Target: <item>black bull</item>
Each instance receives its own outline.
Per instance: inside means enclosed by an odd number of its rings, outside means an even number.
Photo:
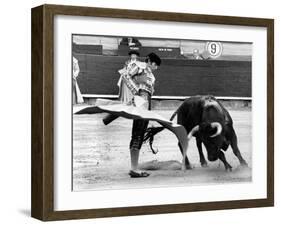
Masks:
[[[189,141],[193,136],[195,137],[200,159],[201,166],[203,167],[208,166],[202,150],[202,142],[206,148],[209,161],[215,161],[219,159],[223,162],[226,170],[230,170],[232,169],[231,165],[227,162],[224,154],[221,150],[226,151],[230,144],[231,145],[233,152],[238,159],[241,165],[247,166],[246,162],[243,158],[237,144],[237,137],[233,125],[232,119],[229,113],[217,99],[212,96],[195,96],[185,100],[172,116],[170,120],[172,120],[177,114],[177,123],[183,125],[187,132]],[[149,140],[150,146],[153,152],[155,152],[152,146],[154,136],[165,128],[161,127],[151,127],[146,130],[144,142]],[[187,169],[191,168],[188,158],[185,156],[184,162]],[[182,154],[185,154],[179,145]]]

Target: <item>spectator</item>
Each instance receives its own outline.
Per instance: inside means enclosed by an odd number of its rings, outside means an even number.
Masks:
[[[74,56],[73,58],[73,88],[72,86],[73,90],[73,104],[79,104],[84,102],[83,98],[81,93],[77,82],[77,78],[79,74],[80,70],[79,66],[78,61]]]
[[[124,67],[118,71],[120,73],[120,77],[117,84],[119,87],[119,101],[124,104],[132,104],[133,96],[132,92],[131,91],[127,85],[124,82],[122,78],[124,75],[138,64],[141,62],[139,60],[138,62],[139,52],[135,50],[131,50],[128,54],[130,57],[125,63]],[[106,125],[110,123],[114,120],[118,118],[119,117],[111,114],[109,114],[104,117],[103,121]]]
[[[131,47],[138,47],[142,46],[138,39],[133,37],[126,37],[122,38],[122,39],[120,43],[120,45],[125,45]]]
[[[122,73],[121,75],[117,85],[119,86],[119,100],[123,103],[127,104],[131,102],[133,96],[131,92],[122,80]],[[124,70],[128,71],[137,64],[139,63],[138,59],[139,55],[139,52],[136,50],[132,50],[128,52],[130,59],[126,61],[124,67],[119,71],[121,72]]]

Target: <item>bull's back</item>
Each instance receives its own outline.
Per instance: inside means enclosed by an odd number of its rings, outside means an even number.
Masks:
[[[201,123],[202,121],[203,114],[207,107],[213,107],[211,106],[218,108],[223,116],[223,122],[231,126],[232,126],[232,119],[229,113],[221,103],[213,96],[207,95],[209,96],[201,96],[197,95],[199,96],[194,96],[186,99],[177,110],[178,122],[178,124],[180,124],[184,126],[188,133],[192,130],[193,127]]]
[[[203,109],[204,97],[202,96],[194,96],[185,100],[180,106],[177,111],[177,115],[178,117],[177,121],[179,125],[180,124],[184,126],[188,134],[194,127],[194,126],[198,125],[201,121]]]

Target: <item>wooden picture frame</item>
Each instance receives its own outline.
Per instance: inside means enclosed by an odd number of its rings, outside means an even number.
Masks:
[[[109,217],[121,216],[183,212],[257,207],[274,206],[274,20],[270,19],[238,17],[175,13],[131,10],[117,9],[84,7],[53,5],[43,5],[32,9],[32,118],[32,188],[31,213],[32,217],[45,221],[56,220]],[[267,29],[267,160],[267,198],[243,200],[191,203],[183,203],[164,205],[142,206],[115,208],[82,209],[63,211],[54,211],[54,204],[54,109],[54,19],[54,15],[62,15],[113,18],[134,19],[160,21],[182,22],[224,25],[233,25],[263,27]]]

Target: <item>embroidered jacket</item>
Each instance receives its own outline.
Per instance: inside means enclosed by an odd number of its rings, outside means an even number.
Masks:
[[[140,62],[136,62],[131,64],[127,69],[128,70],[124,69],[119,70],[119,72],[122,76],[122,79],[134,95],[138,94],[139,90],[143,90],[147,91],[151,96],[154,92],[154,88],[155,78],[150,68],[148,67],[147,67],[146,63]]]

